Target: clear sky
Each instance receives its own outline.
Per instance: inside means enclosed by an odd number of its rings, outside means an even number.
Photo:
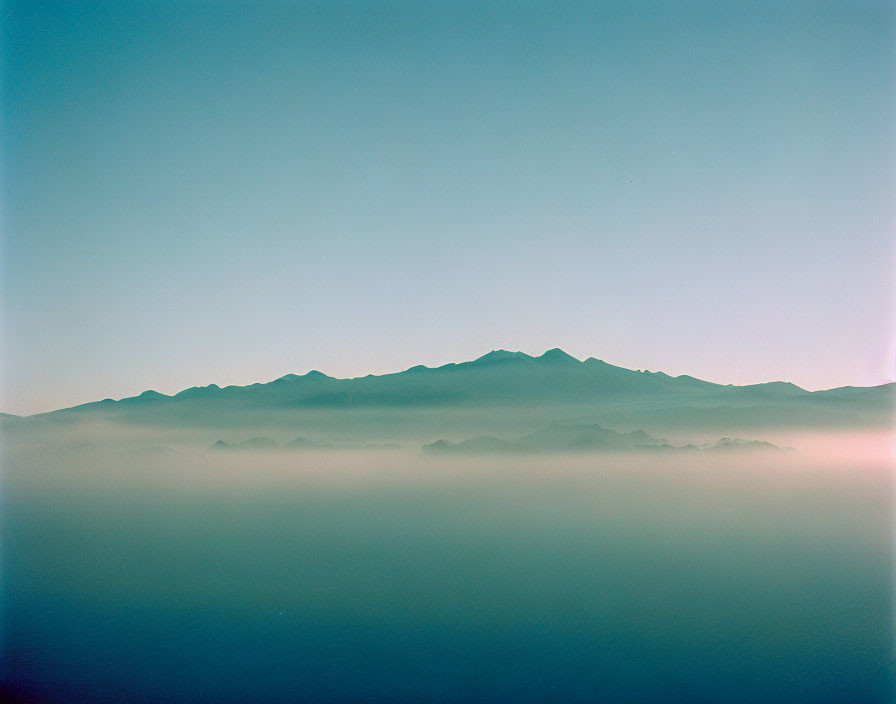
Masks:
[[[811,389],[893,380],[896,157],[896,5],[890,2],[812,2],[426,3],[5,2],[3,6],[2,412],[29,413],[152,389],[170,393],[192,385],[252,383],[315,368],[335,376],[353,376],[470,359],[497,347],[537,354],[552,346],[624,366],[736,383],[786,379]]]

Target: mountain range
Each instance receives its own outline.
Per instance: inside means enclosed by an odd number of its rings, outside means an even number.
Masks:
[[[299,434],[308,436],[312,442],[354,443],[393,441],[411,437],[431,442],[433,437],[472,437],[485,430],[499,436],[516,437],[553,423],[598,424],[622,431],[640,429],[658,433],[670,428],[732,435],[741,429],[773,428],[784,424],[797,427],[891,427],[896,394],[893,383],[872,387],[847,387],[811,392],[785,381],[741,386],[716,384],[685,375],[674,377],[660,371],[634,371],[590,357],[581,361],[557,348],[538,356],[496,349],[472,361],[433,367],[419,365],[397,373],[339,380],[315,370],[302,375],[288,374],[270,382],[238,386],[195,386],[170,396],[151,390],[134,397],[99,401],[28,417],[3,415],[4,428],[88,423],[254,430],[260,435],[271,435],[268,430],[282,428],[282,443]]]

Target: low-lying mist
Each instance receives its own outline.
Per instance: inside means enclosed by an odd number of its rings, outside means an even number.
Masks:
[[[216,438],[237,444],[252,436],[73,428],[60,434],[6,438],[3,473],[3,691],[31,701],[565,701],[890,702],[893,691],[893,505],[892,438],[886,434],[802,435],[782,431],[773,439],[798,451],[673,454],[552,453],[506,456],[433,456],[422,453],[422,443],[395,447],[214,452],[207,449]]]

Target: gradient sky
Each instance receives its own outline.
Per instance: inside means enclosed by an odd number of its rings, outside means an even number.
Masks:
[[[315,368],[337,377],[472,359],[496,347],[539,354],[556,345],[576,356],[733,384],[786,379],[811,389],[880,383],[894,379],[894,266],[896,262],[896,4],[826,2],[424,3],[5,2],[3,6],[3,195],[2,294],[3,412],[32,413],[152,388],[169,394],[192,385],[252,383]]]

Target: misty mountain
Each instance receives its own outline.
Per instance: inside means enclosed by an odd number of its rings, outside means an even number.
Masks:
[[[271,438],[261,437],[254,437],[242,442],[232,444],[222,440],[218,440],[209,447],[209,451],[261,451],[274,450],[278,448],[277,442]]]
[[[516,445],[524,449],[540,451],[611,450],[617,450],[660,446],[664,443],[641,430],[623,433],[594,424],[583,424],[565,425],[553,423],[547,427],[537,430],[521,438]]]
[[[479,436],[456,443],[443,439],[423,446],[424,453],[433,454],[456,454],[473,455],[503,453],[598,452],[667,451],[781,451],[778,447],[769,442],[725,437],[716,442],[699,447],[692,444],[682,445],[673,445],[664,440],[653,437],[641,430],[623,433],[594,424],[552,424],[528,434],[515,441],[509,441],[489,436]]]
[[[432,368],[421,365],[396,373],[339,380],[315,370],[303,375],[288,374],[273,381],[248,385],[191,387],[171,396],[150,390],[118,401],[108,399],[22,419],[5,415],[2,422],[7,429],[24,421],[47,423],[126,423],[143,425],[266,428],[276,426],[343,442],[366,441],[397,438],[409,434],[429,434],[450,426],[460,434],[486,425],[498,435],[536,429],[556,420],[568,423],[598,423],[622,429],[705,428],[731,429],[784,424],[806,426],[889,426],[893,419],[894,384],[863,388],[850,387],[810,392],[786,381],[742,386],[716,384],[685,375],[674,377],[659,371],[633,371],[591,357],[581,362],[558,348],[536,357],[520,352],[495,350],[475,360]]]
[[[714,443],[701,446],[700,449],[706,451],[725,451],[758,450],[789,451],[793,451],[793,448],[781,448],[769,442],[757,440],[748,440],[737,438],[724,437]]]

